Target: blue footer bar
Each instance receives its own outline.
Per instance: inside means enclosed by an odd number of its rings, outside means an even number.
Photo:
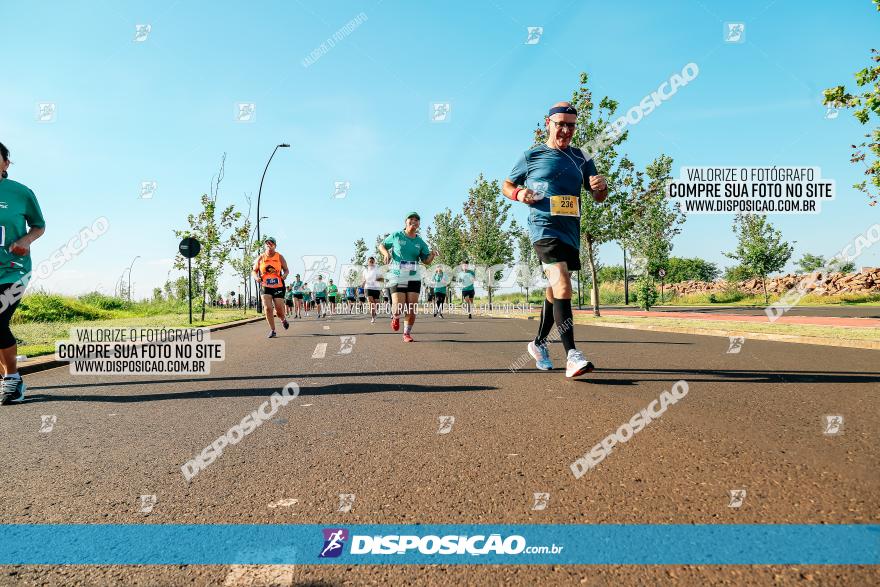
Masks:
[[[148,524],[120,525],[0,525],[0,564],[448,564],[626,564],[755,565],[759,564],[876,565],[880,562],[880,525],[401,525],[170,525]]]

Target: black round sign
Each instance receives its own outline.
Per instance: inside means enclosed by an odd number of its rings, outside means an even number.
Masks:
[[[201,246],[198,240],[191,237],[189,237],[182,240],[179,245],[179,251],[182,256],[186,258],[193,258],[200,252]]]

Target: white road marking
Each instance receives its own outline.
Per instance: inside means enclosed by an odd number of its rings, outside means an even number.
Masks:
[[[315,405],[310,403],[308,404],[300,404],[301,407],[309,407]]]
[[[328,325],[324,325],[323,328],[325,330],[329,330],[330,328],[330,326]]]
[[[312,359],[320,359],[325,357],[327,347],[327,343],[318,343],[312,355]]]

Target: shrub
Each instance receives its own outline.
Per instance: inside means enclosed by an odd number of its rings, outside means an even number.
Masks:
[[[23,297],[17,311],[13,316],[13,322],[53,322],[60,321],[93,320],[111,317],[109,312],[85,304],[75,299],[52,294],[40,293],[34,293]]]
[[[105,310],[121,310],[131,308],[131,302],[125,299],[113,296],[108,296],[95,291],[79,296],[79,301],[85,304],[93,306]]]

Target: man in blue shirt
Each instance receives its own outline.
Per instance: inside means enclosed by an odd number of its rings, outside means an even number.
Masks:
[[[575,377],[592,371],[594,367],[575,346],[571,305],[572,290],[570,272],[580,270],[580,196],[582,187],[590,192],[596,202],[604,202],[608,192],[606,181],[597,171],[594,162],[579,149],[571,147],[571,141],[577,121],[577,111],[567,102],[559,102],[550,108],[545,120],[548,137],[546,143],[538,145],[523,153],[504,183],[503,192],[506,197],[530,206],[528,225],[531,240],[550,284],[546,291],[537,338],[528,345],[529,354],[536,360],[537,369],[552,370],[546,340],[555,322],[567,356],[566,377]]]

